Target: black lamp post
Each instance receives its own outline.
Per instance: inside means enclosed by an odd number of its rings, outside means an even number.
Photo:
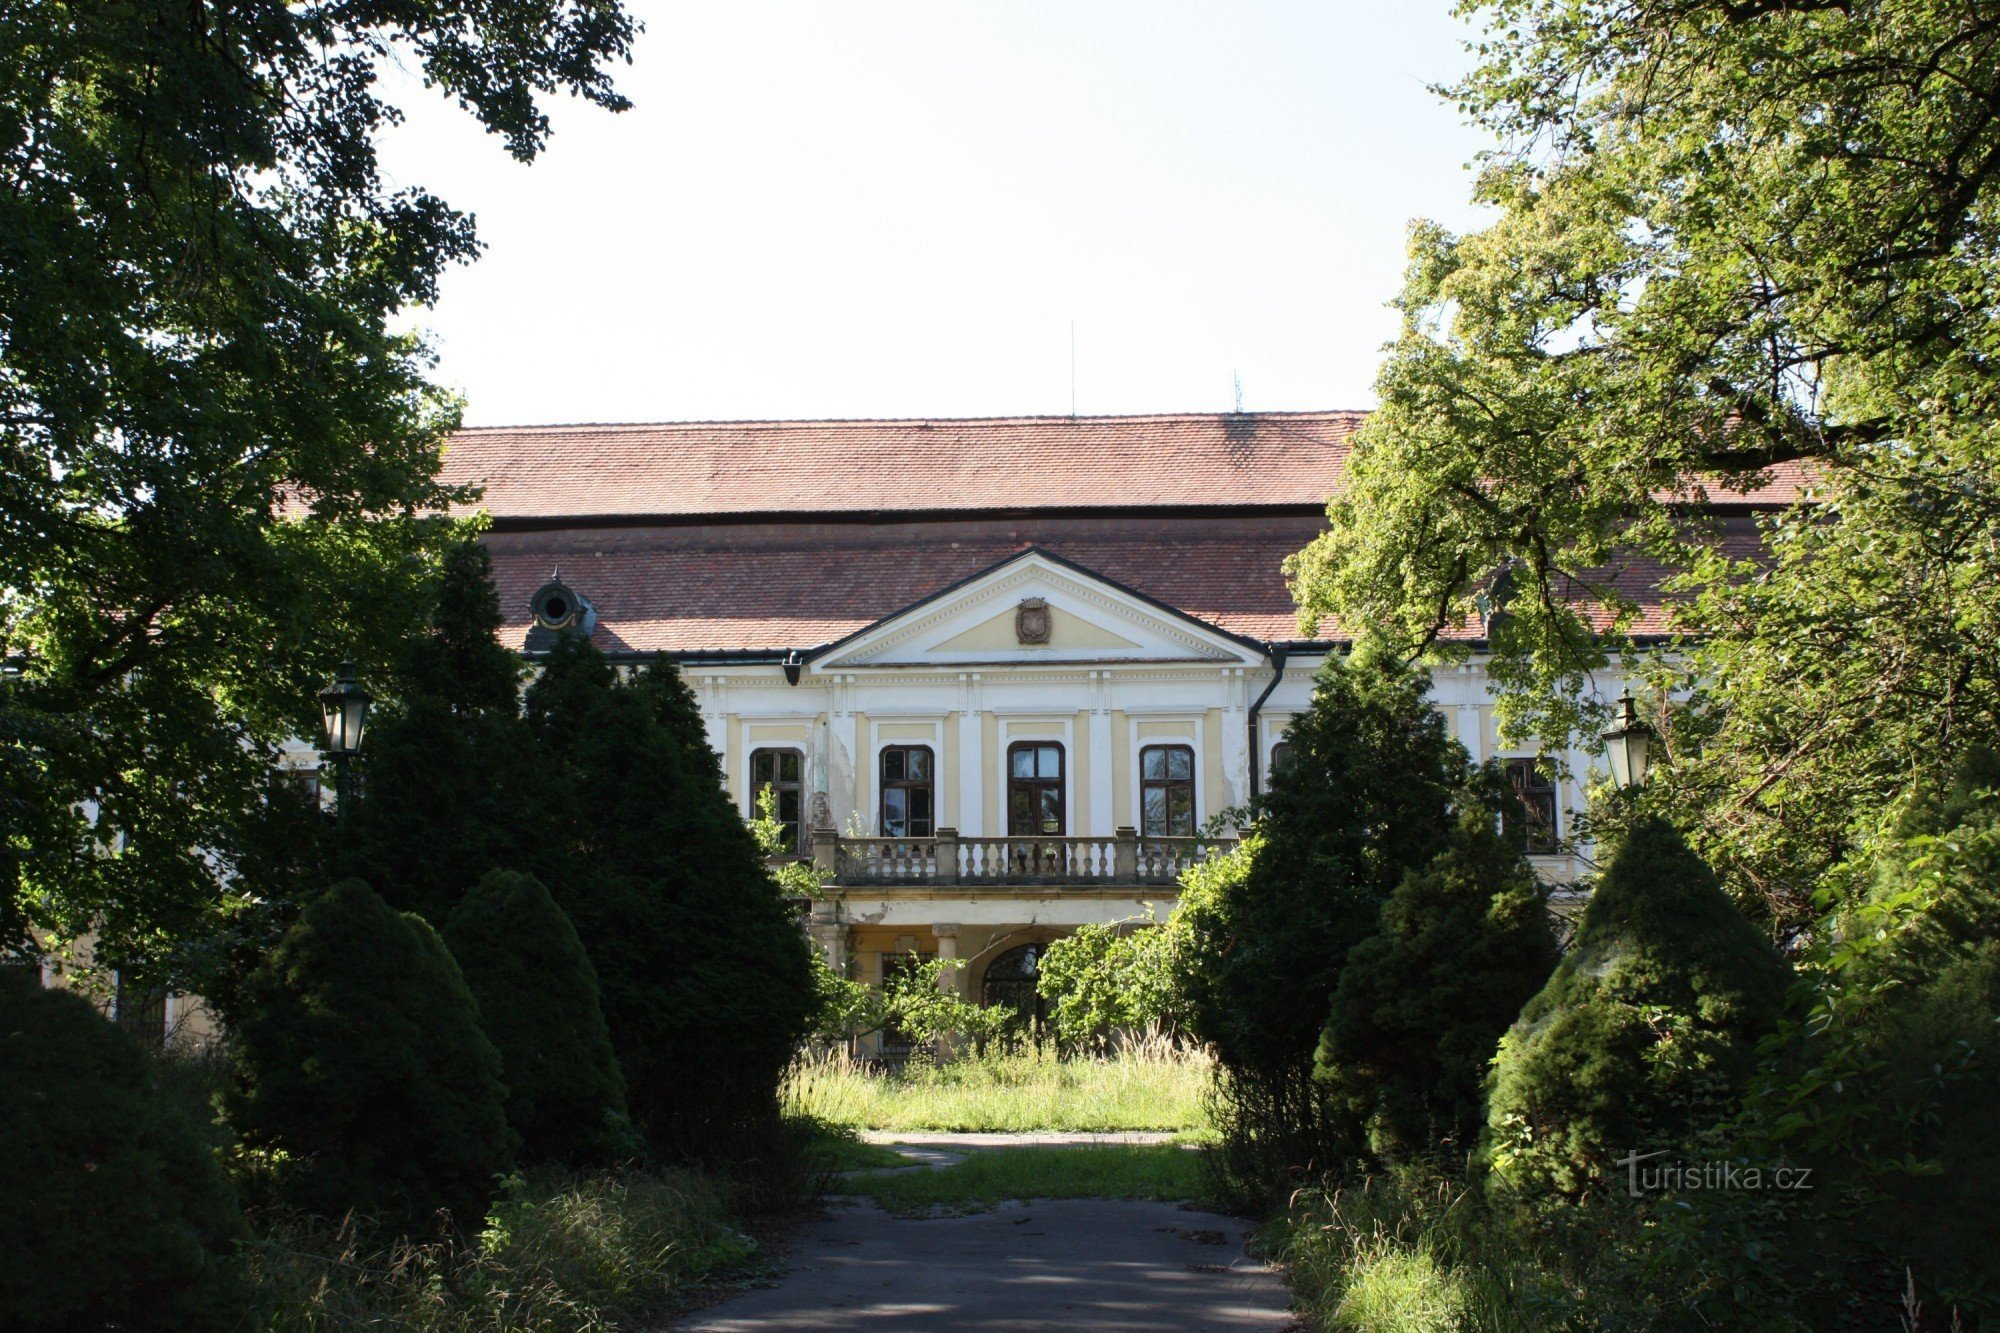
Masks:
[[[1638,718],[1634,701],[1627,690],[1618,701],[1619,712],[1612,727],[1602,734],[1611,768],[1614,783],[1621,792],[1643,785],[1648,770],[1651,730]]]
[[[350,800],[350,760],[359,753],[372,696],[358,684],[354,663],[350,660],[342,663],[333,682],[318,695],[323,714],[326,750],[336,765],[336,812],[338,821],[344,826],[348,819]]]

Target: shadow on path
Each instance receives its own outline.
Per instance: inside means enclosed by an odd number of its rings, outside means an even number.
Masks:
[[[730,1298],[674,1326],[684,1333],[769,1333],[776,1330],[1088,1329],[1101,1333],[1167,1333],[1288,1327],[1286,1290],[1280,1274],[1245,1257],[1246,1228],[1240,1220],[1155,1201],[1044,1200],[1009,1204],[967,1217],[895,1218],[871,1204],[837,1207],[799,1235],[791,1269],[775,1286]]]

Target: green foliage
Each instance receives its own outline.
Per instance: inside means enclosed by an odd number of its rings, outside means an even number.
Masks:
[[[246,1291],[233,1249],[246,1232],[227,1176],[193,1120],[161,1093],[141,1052],[79,995],[43,989],[18,969],[0,969],[0,1184],[0,1325],[21,1331],[120,1327],[199,1332],[234,1327],[246,1309]]]
[[[703,1283],[741,1274],[760,1257],[757,1245],[734,1225],[716,1183],[692,1173],[627,1170],[613,1174],[512,1178],[478,1236],[388,1243],[354,1226],[298,1214],[266,1213],[258,1216],[259,1234],[249,1252],[260,1319],[277,1333],[386,1328],[422,1333],[591,1333],[636,1326],[682,1303]]]
[[[281,1189],[290,1203],[333,1219],[354,1209],[396,1224],[425,1227],[441,1209],[466,1226],[483,1216],[497,1176],[510,1167],[514,1139],[507,1125],[499,1056],[479,1027],[477,1008],[458,968],[431,926],[415,915],[398,915],[360,881],[345,881],[313,901],[246,985],[246,1006],[231,1037],[235,1076],[228,1100],[229,1118],[251,1150],[280,1156]]]
[[[1988,7],[1893,3],[1689,5],[1678,0],[1496,0],[1459,6],[1487,23],[1474,72],[1453,92],[1474,120],[1503,138],[1474,191],[1496,220],[1463,237],[1426,223],[1412,229],[1401,333],[1378,379],[1379,408],[1362,429],[1327,531],[1291,568],[1305,613],[1413,651],[1468,623],[1503,562],[1517,585],[1493,665],[1509,727],[1563,742],[1598,730],[1588,674],[1626,646],[1641,578],[1681,571],[1680,640],[1654,670],[1686,691],[1665,717],[1664,769],[1650,797],[1676,816],[1734,894],[1784,929],[1810,924],[1818,882],[1911,779],[2000,734],[2000,446],[2000,394],[1989,368],[2000,347],[2000,129],[1987,109],[2000,90],[2000,21]],[[1693,500],[1756,484],[1769,464],[1803,464],[1818,496],[1812,511],[1756,518],[1769,558],[1751,559],[1740,536],[1723,547]]]
[[[766,859],[778,859],[769,872],[785,894],[792,897],[820,898],[829,875],[811,862],[797,859],[788,845],[785,825],[777,818],[777,800],[775,790],[767,785],[756,793],[756,816],[748,822],[749,832]]]
[[[896,1074],[883,1074],[837,1052],[801,1057],[786,1082],[787,1113],[860,1129],[987,1131],[1206,1131],[1203,1099],[1213,1064],[1207,1053],[1157,1040],[1125,1045],[1114,1054],[1089,1058],[1059,1058],[1045,1048],[994,1049],[941,1062],[910,1061]]]
[[[1466,803],[1445,849],[1423,870],[1410,873],[1382,907],[1379,932],[1355,946],[1348,957],[1317,1054],[1316,1074],[1366,1132],[1371,1151],[1384,1159],[1471,1148],[1484,1121],[1483,1083],[1501,1036],[1548,979],[1558,959],[1542,887],[1515,843],[1500,832],[1500,803],[1511,798],[1498,774],[1487,773],[1486,800]]]
[[[882,1023],[892,1025],[915,1044],[926,1046],[951,1046],[992,1041],[1007,1035],[1016,1019],[1015,1011],[1006,1006],[977,1004],[964,998],[946,976],[967,966],[963,958],[930,958],[887,978],[882,995]]]
[[[1722,893],[1711,871],[1664,820],[1647,819],[1628,830],[1583,914],[1571,949],[1501,1042],[1489,1099],[1490,1186],[1525,1203],[1551,1203],[1609,1187],[1615,1157],[1677,1144],[1728,1114],[1750,1068],[1753,1045],[1776,1024],[1790,970],[1765,938]]]
[[[1447,839],[1468,771],[1468,759],[1428,700],[1429,677],[1377,652],[1363,652],[1345,661],[1331,657],[1318,678],[1312,706],[1288,732],[1296,760],[1273,780],[1259,829],[1232,856],[1195,868],[1169,928],[1190,1032],[1214,1046],[1222,1069],[1214,1115],[1226,1145],[1219,1161],[1244,1196],[1282,1197],[1296,1176],[1339,1168],[1359,1148],[1357,1126],[1334,1106],[1327,1088],[1312,1078],[1314,1054],[1349,952],[1378,928],[1381,906],[1409,870],[1425,865]]]
[[[1467,758],[1427,699],[1429,678],[1376,654],[1333,660],[1320,672],[1311,708],[1289,730],[1296,759],[1272,781],[1260,832],[1241,875],[1219,873],[1183,907],[1189,950],[1185,963],[1191,1027],[1232,1069],[1307,1071],[1347,953],[1375,930],[1382,903],[1409,869],[1426,864],[1450,832],[1453,796],[1465,777]]]
[[[508,1122],[520,1139],[522,1161],[576,1163],[607,1160],[631,1150],[630,1135],[626,1129],[623,1083],[604,1020],[597,976],[571,923],[538,880],[518,872],[493,871],[459,903],[444,931],[445,939],[478,1006],[480,1027],[499,1052]]]
[[[526,700],[528,720],[552,779],[549,798],[536,823],[540,874],[573,923],[598,973],[612,1043],[625,1077],[630,1114],[655,1150],[670,1159],[758,1157],[771,1151],[780,1077],[814,1013],[815,993],[809,946],[791,908],[765,868],[758,847],[726,795],[695,701],[671,665],[655,662],[624,681],[589,643],[567,634],[554,646]]]
[[[1881,1312],[1893,1309],[1911,1288],[1933,1311],[1954,1308],[1991,1318],[2000,1307],[1989,1258],[2000,1246],[2000,1209],[1986,1184],[2000,1172],[2000,1143],[1989,1108],[2000,1091],[2000,955],[1993,932],[2000,908],[2000,787],[1992,755],[1974,751],[1949,780],[1924,784],[1886,815],[1878,836],[1850,864],[1825,896],[1836,904],[1824,929],[1800,960],[1804,984],[1786,1023],[1766,1045],[1765,1065],[1743,1114],[1722,1132],[1748,1154],[1812,1163],[1818,1184],[1809,1202],[1760,1221],[1766,1246],[1753,1278],[1802,1292],[1822,1318],[1831,1315],[1830,1293],[1842,1293]],[[1698,1234],[1679,1237],[1681,1249],[1715,1267]]]
[[[498,641],[501,616],[484,545],[469,540],[448,550],[427,627],[405,648],[392,681],[393,694],[370,722],[362,792],[352,813],[342,861],[350,873],[366,879],[397,910],[416,911],[440,927],[464,894],[489,870],[535,865],[538,811],[545,797],[546,781],[533,736],[519,713],[520,659]]]
[[[828,1044],[841,1043],[856,1035],[880,1029],[888,1020],[883,997],[874,987],[838,974],[816,949],[811,952],[813,1002],[810,1035],[813,1040]]]
[[[1136,930],[1124,931],[1112,926],[1087,924],[1047,945],[1038,962],[1038,993],[1049,1002],[1049,1017],[1059,1040],[1066,1045],[1102,1045],[1116,1034],[1174,1032],[1180,1023],[1176,947],[1182,937],[1158,928],[1149,911],[1147,921]]]
[[[408,307],[435,299],[440,273],[478,253],[471,219],[420,188],[383,182],[376,144],[396,116],[376,76],[400,60],[529,160],[549,133],[541,99],[561,89],[617,109],[605,68],[628,54],[636,26],[614,0],[378,0],[338,5],[246,0],[224,7],[109,0],[9,6],[0,24],[0,169],[9,183],[0,214],[0,556],[6,572],[0,643],[29,657],[25,676],[0,701],[7,811],[0,926],[70,938],[95,930],[108,956],[156,958],[212,932],[240,905],[224,875],[260,814],[273,746],[289,735],[314,735],[312,696],[343,654],[379,670],[416,622],[419,582],[460,526],[446,506],[471,497],[439,486],[435,474],[458,406],[428,382],[428,350],[396,328]]]

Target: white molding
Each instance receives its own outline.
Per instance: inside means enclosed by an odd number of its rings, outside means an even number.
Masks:
[[[1053,605],[1076,614],[1079,607],[1110,615],[1115,623],[1104,627],[1111,632],[1130,630],[1155,641],[1129,649],[1098,650],[1086,661],[1107,663],[1159,659],[1161,644],[1175,646],[1181,659],[1249,666],[1262,659],[1247,647],[1077,571],[1061,565],[1032,550],[926,606],[895,616],[860,634],[856,639],[810,664],[813,673],[883,664],[883,658],[924,641],[945,642],[963,622],[982,623],[1003,612],[1007,595],[1026,588],[1049,597]],[[951,667],[983,653],[982,665],[991,665],[992,650],[977,650],[963,654],[929,654],[918,666]],[[1045,650],[1028,647],[1019,650],[1018,665],[1033,668]],[[1004,650],[998,664],[1012,664],[1018,659]]]

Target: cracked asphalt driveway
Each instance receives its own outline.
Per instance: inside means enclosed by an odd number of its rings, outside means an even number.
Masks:
[[[1240,1220],[1168,1203],[1085,1199],[1009,1203],[986,1212],[954,1217],[900,1218],[869,1204],[837,1206],[798,1236],[791,1270],[774,1285],[730,1298],[675,1325],[683,1333],[768,1333],[775,1330],[1093,1330],[1097,1333],[1167,1333],[1288,1327],[1287,1294],[1280,1274],[1246,1256],[1247,1229]]]

